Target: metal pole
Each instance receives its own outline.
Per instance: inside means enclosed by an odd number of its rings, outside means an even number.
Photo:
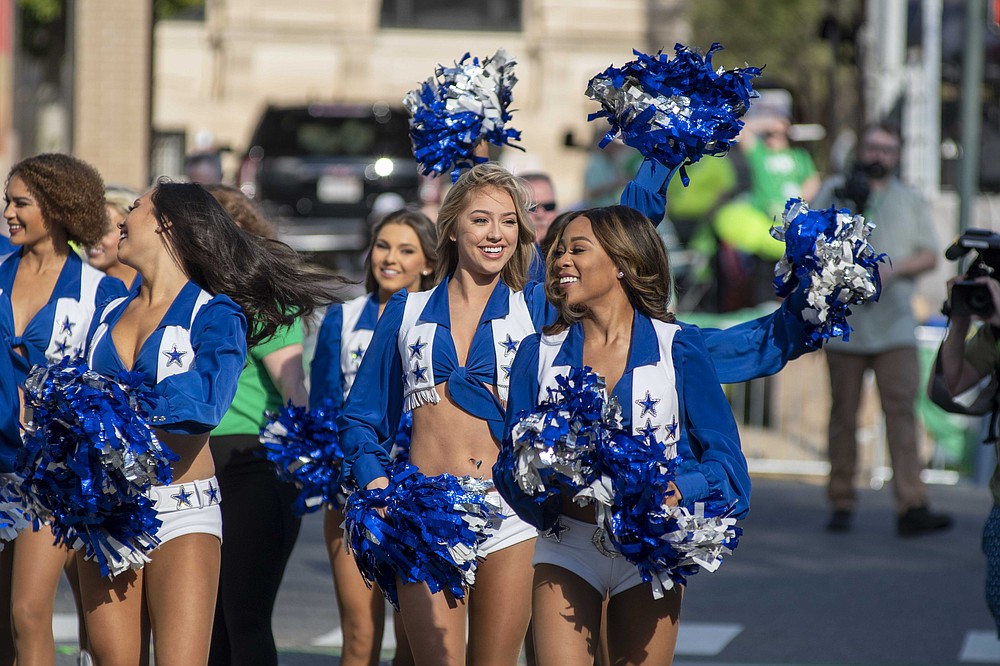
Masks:
[[[978,190],[980,170],[980,149],[982,114],[982,89],[984,62],[984,28],[986,20],[986,9],[985,0],[966,0],[965,31],[961,102],[961,140],[962,152],[959,182],[959,233],[972,226],[975,200]]]

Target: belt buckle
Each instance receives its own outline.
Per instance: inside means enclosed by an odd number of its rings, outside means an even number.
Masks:
[[[618,552],[609,549],[605,541],[606,531],[603,526],[598,526],[594,533],[591,540],[596,549],[603,555],[611,559],[617,558],[620,554]]]

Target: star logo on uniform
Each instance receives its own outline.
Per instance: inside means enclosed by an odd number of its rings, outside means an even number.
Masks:
[[[661,428],[655,425],[652,425],[651,420],[647,417],[646,422],[644,427],[639,429],[638,432],[644,437],[648,439],[653,438],[655,433]]]
[[[418,364],[414,364],[411,374],[412,374],[414,379],[414,383],[425,380],[426,378],[426,366],[421,366]]]
[[[206,497],[209,504],[218,504],[220,501],[218,495],[219,489],[212,484],[210,482],[207,490],[203,491]]]
[[[516,352],[519,342],[512,339],[509,333],[508,333],[505,340],[499,342],[498,344],[504,348],[504,355],[508,356]]]
[[[502,365],[501,368],[503,370],[505,379],[509,379],[512,365]]]
[[[675,439],[677,431],[678,424],[675,416],[671,423],[666,425],[667,437],[669,439]]]
[[[639,417],[641,418],[650,413],[653,417],[657,417],[656,406],[660,401],[660,399],[651,397],[650,393],[647,389],[644,399],[638,400],[634,402],[642,408]]]
[[[67,340],[56,342],[55,347],[55,351],[59,354],[66,355],[69,348],[69,344]]]
[[[350,352],[352,362],[356,364],[360,362],[365,352],[365,348],[360,345],[358,347]]]
[[[182,485],[178,493],[170,496],[177,501],[177,509],[183,506],[192,507],[191,498],[193,494],[188,492],[185,486]]]
[[[67,314],[61,325],[61,332],[72,336],[73,328],[76,322],[71,322]]]
[[[422,352],[423,348],[427,346],[427,343],[421,342],[421,337],[418,337],[415,343],[411,344],[408,346],[410,353],[410,359],[413,360],[414,358],[422,360]]]
[[[163,355],[167,357],[166,367],[170,367],[172,365],[176,365],[183,368],[182,357],[187,354],[187,352],[178,350],[176,344],[174,344],[171,350],[163,351]]]

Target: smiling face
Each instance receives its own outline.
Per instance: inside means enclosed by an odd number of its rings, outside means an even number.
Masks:
[[[107,232],[97,244],[90,246],[87,250],[88,262],[97,269],[105,272],[118,262],[118,246],[120,235],[119,224],[124,220],[124,216],[115,207],[107,205],[107,211],[110,224]]]
[[[37,199],[30,191],[24,181],[18,176],[14,174],[9,180],[5,194],[5,204],[3,215],[7,223],[11,243],[18,246],[32,246],[51,237],[51,228],[44,217]]]
[[[513,255],[518,242],[519,228],[516,207],[512,198],[506,191],[493,187],[484,187],[471,192],[466,206],[458,217],[453,228],[451,239],[456,245],[458,260],[458,268],[480,276],[497,276]]]
[[[125,217],[118,225],[119,234],[118,247],[118,259],[124,264],[136,268],[138,263],[145,257],[160,250],[165,240],[160,223],[154,213],[154,208],[152,202],[152,189],[141,196],[132,206]]]
[[[371,252],[371,266],[372,274],[378,285],[381,296],[386,298],[404,288],[410,292],[419,291],[422,277],[429,274],[431,270],[421,246],[420,239],[415,230],[405,223],[390,223],[382,226],[373,244]]]
[[[581,216],[570,221],[564,229],[555,249],[554,267],[558,277],[558,288],[569,306],[587,305],[592,306],[612,298],[628,299],[618,275],[618,269],[613,262],[594,234],[591,221],[586,217]]]

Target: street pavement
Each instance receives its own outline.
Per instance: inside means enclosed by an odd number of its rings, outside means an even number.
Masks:
[[[953,513],[956,523],[950,532],[914,538],[896,536],[891,489],[862,490],[852,532],[833,535],[822,530],[827,517],[823,487],[814,481],[755,476],[751,515],[743,524],[745,532],[739,547],[717,573],[701,573],[691,579],[684,601],[676,666],[760,666],[773,664],[834,666],[1000,664],[1000,643],[983,599],[984,559],[979,548],[981,527],[992,503],[987,489],[967,483],[931,487],[933,508]],[[283,666],[321,666],[338,664],[339,625],[319,515],[307,516],[279,595],[273,623]],[[69,654],[75,628],[71,598],[64,586],[60,589],[55,624],[62,649],[57,664],[74,664]]]

